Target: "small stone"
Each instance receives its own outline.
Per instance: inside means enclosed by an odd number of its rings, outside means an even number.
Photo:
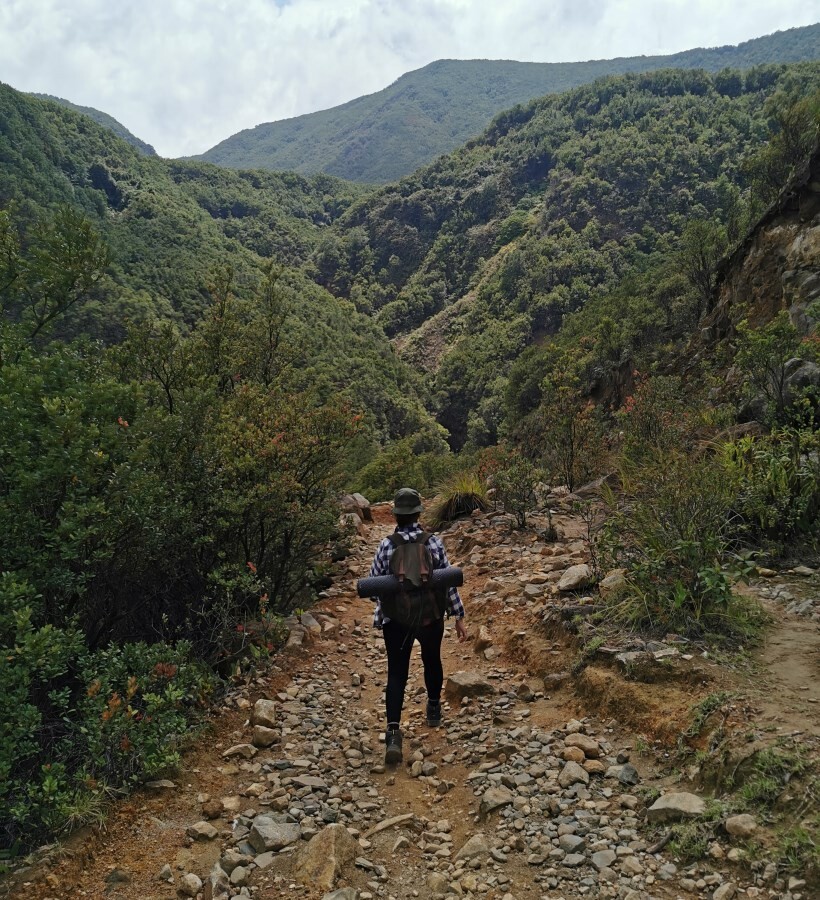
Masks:
[[[157,876],[158,880],[168,883],[173,883],[173,873],[170,865],[166,863],[162,868]]]
[[[456,854],[455,859],[471,859],[477,856],[489,854],[490,849],[486,835],[479,833],[470,837]]]
[[[208,822],[203,820],[187,828],[185,833],[195,841],[207,841],[215,839],[218,835],[217,829]]]
[[[300,836],[299,826],[290,823],[285,824],[279,823],[266,816],[257,816],[254,820],[248,836],[248,841],[257,853],[273,850],[278,851],[296,842]]]
[[[242,744],[236,745],[223,752],[222,756],[226,759],[238,756],[240,756],[246,759],[252,759],[258,752],[257,748],[250,744]]]
[[[618,775],[618,780],[621,784],[628,785],[635,785],[639,783],[640,777],[635,767],[629,763],[622,765],[620,772]]]
[[[471,672],[461,671],[455,673],[448,678],[445,689],[445,694],[451,702],[457,702],[466,697],[475,697],[496,694],[496,688],[478,672]]]
[[[205,882],[203,896],[204,900],[230,900],[231,894],[230,882],[227,874],[217,862]]]
[[[687,792],[663,794],[647,811],[647,820],[651,823],[660,823],[674,821],[689,818],[695,818],[705,813],[705,803],[702,798]]]
[[[258,699],[254,705],[252,717],[251,721],[253,725],[257,725],[267,728],[274,728],[276,724],[276,708],[277,706],[275,702],[267,699]]]
[[[493,643],[491,635],[485,624],[479,627],[478,635],[476,638],[474,646],[474,653],[481,654],[492,646]]]
[[[588,784],[590,778],[589,773],[576,762],[569,761],[565,765],[558,777],[559,784],[565,789],[576,783]]]
[[[514,798],[510,790],[500,785],[488,788],[482,796],[479,809],[482,816],[485,817],[497,809],[512,803]]]
[[[106,883],[111,884],[123,884],[131,882],[131,874],[127,870],[117,867],[113,868],[105,878]]]
[[[598,585],[600,596],[604,599],[613,599],[618,597],[626,591],[627,587],[626,574],[626,570],[622,568],[618,568],[608,572]]]
[[[580,733],[576,733],[567,736],[564,742],[566,747],[575,747],[581,750],[587,758],[593,758],[597,759],[600,755],[600,748],[598,742],[586,735]]]
[[[359,849],[358,843],[341,823],[334,823],[327,826],[311,838],[307,845],[300,852],[296,871],[297,877],[302,882],[315,885],[329,891],[346,866],[353,862]]]
[[[600,870],[610,867],[617,857],[616,853],[613,850],[607,849],[592,854],[591,860],[596,869]]]
[[[559,592],[570,592],[583,589],[591,583],[592,579],[592,574],[588,565],[584,564],[570,566],[563,574],[558,583],[558,588]]]
[[[735,896],[737,892],[737,888],[735,884],[731,882],[727,882],[716,889],[712,896],[712,900],[732,900]]]
[[[215,798],[210,798],[202,804],[202,809],[203,813],[207,819],[215,819],[220,817],[223,812],[223,806],[222,801]]]
[[[579,852],[585,849],[586,843],[583,837],[572,834],[565,834],[560,837],[558,842],[561,849],[568,853]]]
[[[248,883],[249,871],[245,866],[239,865],[231,872],[229,880],[232,885],[240,887],[245,885]]]
[[[266,748],[271,746],[279,740],[279,733],[273,729],[259,725],[255,725],[253,729],[252,740],[253,746],[259,748]]]
[[[727,818],[725,825],[725,829],[730,836],[742,839],[750,838],[754,834],[758,827],[756,820],[751,814],[741,814]]]
[[[179,892],[188,897],[196,897],[199,892],[202,888],[203,884],[202,880],[194,873],[189,873],[181,877],[178,888]]]
[[[582,854],[573,853],[566,856],[561,860],[561,864],[567,867],[574,868],[580,866],[586,861],[586,857]]]

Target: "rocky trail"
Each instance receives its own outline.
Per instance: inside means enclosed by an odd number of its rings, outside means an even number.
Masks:
[[[264,674],[232,687],[205,734],[196,738],[178,778],[151,784],[114,808],[105,828],[82,830],[6,881],[7,896],[18,898],[218,898],[241,897],[351,900],[462,897],[508,900],[587,897],[632,900],[767,898],[802,900],[815,896],[800,877],[780,874],[776,860],[748,856],[746,843],[760,826],[750,815],[729,816],[702,860],[682,863],[664,845],[667,823],[704,814],[706,804],[696,785],[675,768],[674,741],[689,724],[694,703],[719,690],[732,690],[734,718],[775,733],[802,732],[813,753],[820,730],[820,603],[812,570],[801,577],[801,609],[786,610],[776,582],[764,579],[752,588],[785,617],[749,667],[727,667],[675,641],[597,648],[582,667],[572,627],[594,599],[583,595],[584,529],[566,505],[557,522],[563,539],[546,543],[535,530],[512,533],[503,517],[488,514],[457,522],[442,534],[452,562],[465,568],[464,596],[471,641],[459,645],[449,623],[444,639],[445,699],[443,727],[429,730],[424,721],[425,691],[416,647],[404,711],[404,763],[392,770],[383,765],[383,695],[386,667],[380,634],[371,627],[371,603],[355,597],[355,579],[366,575],[377,541],[392,528],[387,506],[377,506],[319,604],[293,623],[288,645]]]

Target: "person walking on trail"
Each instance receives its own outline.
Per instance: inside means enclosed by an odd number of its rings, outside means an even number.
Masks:
[[[420,646],[427,694],[426,720],[429,727],[438,727],[441,721],[441,694],[443,683],[441,648],[444,630],[444,615],[454,616],[458,641],[463,642],[467,637],[464,621],[465,610],[457,589],[450,586],[433,614],[427,609],[416,625],[405,625],[387,616],[381,598],[376,598],[373,626],[382,630],[387,656],[388,667],[386,692],[385,764],[396,764],[402,760],[402,737],[400,722],[413,643],[417,640]],[[423,508],[419,492],[410,488],[402,488],[395,495],[393,509],[397,524],[394,533],[380,542],[371,567],[370,576],[395,575],[393,563],[405,552],[397,549],[410,543],[420,543],[428,549],[433,569],[446,569],[449,564],[443,544],[437,536],[425,533],[418,521]]]

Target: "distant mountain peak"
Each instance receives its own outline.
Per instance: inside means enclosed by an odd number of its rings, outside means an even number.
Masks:
[[[760,64],[820,60],[820,23],[745,41],[739,45],[695,49],[664,56],[641,56],[567,63],[540,63],[503,60],[463,60],[441,59],[401,76],[385,89],[332,108],[246,129],[224,140],[196,158],[237,169],[257,168],[295,171],[304,174],[325,173],[360,182],[385,183],[399,179],[483,132],[495,115],[511,107],[550,93],[558,93],[593,81],[599,77],[668,68],[702,68],[713,73],[725,68],[747,69]]]

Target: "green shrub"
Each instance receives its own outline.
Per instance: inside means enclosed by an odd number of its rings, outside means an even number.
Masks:
[[[635,463],[648,456],[682,447],[691,443],[695,414],[693,410],[684,399],[685,395],[681,379],[674,376],[648,376],[635,372],[635,384],[632,394],[626,397],[619,414],[624,430],[624,455]]]
[[[37,615],[36,596],[6,573],[0,579],[0,650],[8,664],[0,669],[0,688],[5,701],[0,709],[0,846],[29,847],[63,830],[97,819],[110,796],[173,769],[179,762],[179,747],[215,685],[206,668],[192,661],[190,645],[132,644],[86,653],[80,631],[33,624]]]
[[[514,515],[518,528],[525,528],[527,515],[535,504],[535,486],[543,477],[541,471],[518,452],[513,451],[509,455],[504,465],[495,472],[494,483],[497,496],[508,513]]]
[[[764,539],[781,543],[795,537],[816,535],[820,516],[820,432],[808,429],[780,428],[765,436],[748,436],[725,445],[723,450],[727,471],[738,486],[737,511],[746,524],[753,540]]]
[[[417,438],[409,437],[390,444],[378,452],[375,457],[354,476],[350,485],[374,502],[390,499],[400,487],[412,486],[423,494],[428,494],[451,474],[458,462],[456,458],[438,446],[432,450],[419,450]]]
[[[469,515],[475,510],[486,510],[488,506],[487,486],[475,471],[457,472],[439,487],[437,495],[425,514],[425,521],[431,529],[435,530],[461,516]]]
[[[708,632],[729,633],[754,627],[755,611],[733,594],[730,574],[722,567],[736,543],[736,524],[732,517],[733,485],[718,457],[669,452],[657,455],[639,466],[624,466],[621,473],[622,493],[617,499],[610,491],[608,498],[612,513],[601,543],[607,566],[625,566],[630,589],[626,596],[613,601],[610,609],[615,618],[658,633],[675,632],[697,636]]]

